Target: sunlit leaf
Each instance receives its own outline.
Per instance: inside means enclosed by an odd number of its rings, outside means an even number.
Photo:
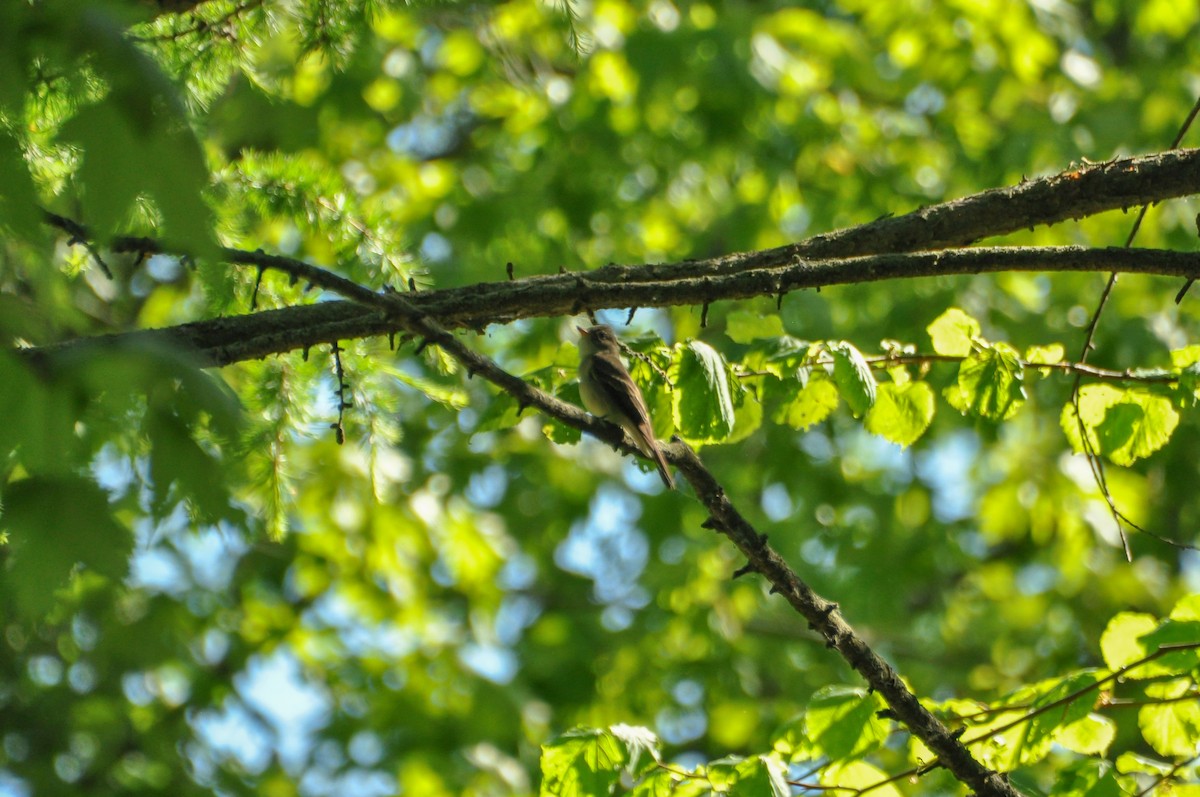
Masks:
[[[563,734],[542,746],[541,766],[542,776],[541,794],[555,797],[577,795],[581,797],[610,794],[619,780],[621,770],[629,761],[627,748],[609,731],[594,729],[576,729]]]
[[[838,760],[858,757],[878,747],[886,739],[888,732],[887,724],[878,717],[882,704],[878,696],[865,690],[840,687],[827,687],[815,694],[809,703],[805,723],[809,738],[816,746],[817,753]]]
[[[844,341],[826,343],[826,348],[834,359],[833,378],[839,393],[856,416],[861,416],[870,410],[876,401],[877,384],[871,368],[860,351],[851,344]]]
[[[1096,384],[1084,386],[1078,393],[1078,413],[1073,402],[1063,407],[1060,423],[1074,450],[1083,453],[1085,438],[1091,451],[1104,456],[1119,465],[1127,466],[1156,452],[1168,442],[1179,421],[1179,416],[1168,398],[1139,389],[1122,389],[1110,385]]]
[[[1147,743],[1160,755],[1167,757],[1190,757],[1196,755],[1197,741],[1200,737],[1200,699],[1196,696],[1194,683],[1189,679],[1185,678],[1163,683],[1151,683],[1146,686],[1147,698],[1160,700],[1164,702],[1142,706],[1138,712],[1138,725]],[[1177,700],[1188,695],[1189,699]]]
[[[735,408],[729,368],[721,354],[710,346],[700,341],[693,341],[681,348],[677,383],[674,393],[674,421],[681,435],[690,442],[722,442],[732,433],[735,423]]]
[[[944,312],[926,328],[936,353],[945,356],[967,357],[971,352],[975,343],[981,332],[981,327],[975,319],[958,308],[950,308]]]
[[[934,414],[935,400],[932,388],[925,382],[909,382],[904,384],[884,383],[879,385],[875,403],[867,414],[864,422],[867,430],[897,444],[907,447],[920,438],[931,422]]]
[[[964,414],[971,414],[992,421],[1000,421],[1010,418],[1023,404],[1026,398],[1023,383],[1023,368],[1015,350],[1003,343],[998,343],[970,354],[960,364],[957,384],[946,389],[945,395],[950,404]]]

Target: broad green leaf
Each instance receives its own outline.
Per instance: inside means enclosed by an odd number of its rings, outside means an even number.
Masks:
[[[1126,752],[1117,757],[1115,764],[1117,772],[1121,774],[1136,773],[1161,776],[1171,772],[1171,765],[1164,762],[1130,752]]]
[[[1158,628],[1142,637],[1140,641],[1149,650],[1167,650],[1146,667],[1157,675],[1181,675],[1193,671],[1200,663],[1200,621],[1168,619],[1160,624]]]
[[[734,427],[726,442],[735,443],[745,439],[751,435],[762,426],[763,418],[763,408],[762,403],[753,390],[745,388],[734,379],[731,379],[733,386],[733,393],[735,412],[735,420]]]
[[[768,384],[774,383],[780,402],[775,408],[772,414],[772,420],[803,431],[826,419],[838,406],[839,396],[837,388],[824,374],[812,376],[806,385],[801,386],[799,380],[768,380]]]
[[[705,769],[705,774],[714,791],[718,793],[729,793],[736,785],[740,777],[739,767],[747,761],[744,757],[731,755],[710,762]]]
[[[1191,405],[1200,399],[1200,363],[1192,363],[1178,370],[1179,383],[1178,391],[1185,406]]]
[[[543,432],[547,438],[558,444],[567,445],[579,443],[582,433],[578,429],[568,426],[553,418],[546,418],[543,427]],[[572,382],[562,386],[554,392],[555,397],[581,408],[582,402],[579,393],[578,382]],[[515,401],[512,406],[515,408]]]
[[[626,747],[626,756],[629,768],[635,773],[653,765],[660,760],[660,743],[657,736],[648,728],[623,724],[612,725],[608,730],[611,734]]]
[[[519,423],[525,416],[515,399],[508,393],[500,393],[490,397],[489,401],[480,414],[479,419],[475,427],[476,432],[498,431],[510,428]]]
[[[876,694],[856,688],[834,686],[821,689],[810,700],[805,722],[808,736],[818,755],[825,755],[834,761],[859,757],[877,748],[887,737],[889,726],[877,716],[884,705]]]
[[[726,320],[726,335],[736,343],[749,344],[759,339],[775,339],[785,335],[782,320],[777,314],[764,314],[745,310],[730,312]]]
[[[835,341],[825,344],[834,361],[833,378],[839,393],[855,416],[860,417],[870,410],[876,401],[877,384],[871,368],[859,350],[846,341]]]
[[[1140,639],[1158,627],[1158,620],[1150,615],[1142,613],[1122,612],[1111,618],[1100,639],[1100,647],[1107,667],[1112,670],[1121,669],[1143,658],[1151,652]]]
[[[1138,389],[1122,389],[1109,385],[1096,384],[1083,387],[1078,394],[1078,415],[1074,403],[1069,403],[1063,408],[1060,423],[1073,449],[1081,454],[1085,449],[1081,423],[1091,450],[1119,465],[1127,466],[1155,452],[1167,443],[1178,423],[1179,416],[1168,398]]]
[[[641,779],[629,793],[629,797],[702,797],[710,797],[711,793],[707,779],[702,776],[688,779],[674,771],[666,769],[655,769]]]
[[[9,352],[0,350],[0,417],[21,419],[21,423],[0,423],[0,458],[15,449],[20,462],[31,472],[64,472],[84,463],[76,460],[82,452],[74,428],[75,420],[82,409],[82,402],[66,380],[58,380],[34,373],[25,363]]]
[[[787,782],[787,768],[782,762],[772,756],[756,756],[746,760],[737,766],[738,780],[730,792],[731,797],[790,797],[791,789]]]
[[[211,213],[201,196],[208,183],[208,172],[201,146],[186,119],[181,98],[159,67],[125,36],[118,21],[98,12],[60,23],[77,47],[89,54],[111,88],[100,102],[80,109],[61,129],[61,138],[80,147],[84,158],[79,170],[84,221],[104,233],[118,232],[140,195],[152,196],[166,229],[159,235],[193,256],[205,258],[215,253]]]
[[[1200,344],[1194,344],[1178,349],[1170,350],[1170,358],[1172,366],[1177,369],[1184,369],[1194,365],[1200,364]]]
[[[879,797],[905,797],[887,773],[864,760],[845,762],[834,762],[823,770],[820,777],[821,783],[827,787],[853,791],[868,790],[870,794]]]
[[[4,130],[0,128],[0,226],[23,239],[35,241],[45,237],[45,229],[38,208],[38,197],[26,162],[17,141]]]
[[[1031,719],[1020,743],[1019,760],[1022,765],[1034,764],[1049,753],[1053,742],[1059,741],[1059,737],[1075,724],[1084,720],[1088,717],[1093,701],[1085,696],[1052,710],[1039,713]],[[1034,688],[1038,695],[1032,704],[1035,709],[1053,703],[1095,684],[1099,676],[1095,671],[1086,671],[1070,675],[1054,683],[1047,689],[1041,683]],[[1078,729],[1080,736],[1086,736],[1087,728]],[[1015,702],[1027,702],[1018,696]]]
[[[933,419],[935,402],[932,388],[925,382],[908,382],[904,384],[884,383],[879,385],[875,403],[866,415],[865,426],[867,430],[903,447],[911,446],[925,431]]]
[[[540,793],[546,797],[595,797],[612,793],[628,760],[626,746],[606,730],[580,728],[565,733],[542,746],[541,763],[542,781]]]
[[[1025,361],[1030,364],[1056,364],[1062,362],[1065,355],[1064,345],[1057,343],[1042,346],[1036,345],[1028,347],[1025,354]]]
[[[979,322],[959,308],[949,308],[925,329],[930,336],[934,350],[938,355],[964,357],[971,353],[974,342],[980,334],[981,330]]]
[[[1015,350],[1003,343],[997,343],[967,356],[960,365],[957,384],[946,388],[945,395],[950,404],[964,414],[971,414],[991,421],[1003,421],[1013,416],[1025,401],[1022,366]]]
[[[133,541],[130,531],[112,518],[106,493],[92,481],[76,477],[41,478],[35,477],[13,482],[4,489],[0,529],[8,533],[13,556],[3,577],[11,586],[22,611],[31,618],[39,618],[52,608],[55,590],[63,586],[77,562],[111,579],[120,579],[125,575]]]
[[[186,498],[202,522],[211,523],[229,516],[232,511],[226,483],[226,473],[221,461],[195,441],[187,425],[176,414],[160,409],[151,409],[145,427],[151,446],[150,463],[151,486],[154,492],[154,513],[160,516],[164,516],[175,502],[172,498]],[[175,484],[182,493],[174,497],[171,488]]]
[[[716,793],[727,794],[731,797],[789,797],[790,791],[786,777],[786,767],[781,761],[770,756],[757,756],[745,758],[737,756],[730,756],[710,763],[706,771],[709,782]]]
[[[712,443],[725,441],[733,431],[735,424],[735,408],[729,368],[721,354],[710,346],[700,341],[690,341],[680,352],[678,378],[674,395],[674,423],[682,437],[692,443]]]
[[[1105,756],[1115,737],[1117,727],[1116,723],[1108,717],[1095,714],[1088,715],[1062,727],[1054,734],[1054,741],[1066,748],[1082,755]],[[1089,701],[1082,698],[1079,702],[1089,705]]]
[[[1174,606],[1169,615],[1170,619],[1182,622],[1195,621],[1200,621],[1200,593],[1192,593],[1181,598]]]
[[[1115,777],[1115,772],[1110,762],[1085,759],[1067,765],[1059,774],[1051,793],[1057,797],[1122,797],[1123,793]]]
[[[1200,698],[1194,697],[1195,687],[1191,678],[1181,678],[1165,683],[1151,683],[1146,686],[1146,698],[1151,699],[1160,699],[1168,702],[1143,706],[1138,713],[1138,725],[1147,743],[1160,755],[1167,757],[1195,757],[1200,739]],[[1177,700],[1192,692],[1192,699]]]

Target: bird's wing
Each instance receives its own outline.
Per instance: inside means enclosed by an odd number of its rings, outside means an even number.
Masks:
[[[593,355],[591,369],[593,379],[611,399],[615,409],[633,425],[631,429],[619,418],[612,418],[626,428],[644,454],[653,459],[661,477],[668,488],[675,489],[675,483],[670,473],[669,466],[654,434],[650,417],[643,395],[628,373],[618,354],[606,351]]]
[[[592,357],[592,377],[610,398],[620,412],[639,426],[645,426],[649,438],[654,439],[650,429],[649,412],[641,392],[633,381],[617,354],[610,352],[600,352]]]

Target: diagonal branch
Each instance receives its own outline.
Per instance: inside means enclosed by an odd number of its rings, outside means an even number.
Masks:
[[[988,797],[1019,797],[1020,793],[1002,776],[979,763],[953,733],[921,704],[896,673],[843,619],[836,605],[813,592],[736,509],[715,477],[705,467],[694,450],[677,439],[663,448],[669,461],[677,465],[711,515],[706,525],[724,534],[748,557],[749,567],[765,576],[772,585],[826,640],[887,702],[896,716],[938,756],[939,762],[978,794]],[[511,375],[491,359],[473,350],[424,314],[408,298],[396,293],[378,293],[332,273],[308,265],[298,276],[347,296],[383,313],[393,323],[428,345],[436,345],[466,368],[470,375],[479,375],[514,397],[522,408],[531,406],[559,421],[617,446],[629,453],[638,453],[637,447],[619,427],[597,419]]]

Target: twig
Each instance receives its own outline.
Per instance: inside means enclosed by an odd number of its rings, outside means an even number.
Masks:
[[[1125,529],[1126,524],[1138,531],[1161,540],[1165,539],[1150,532],[1130,520],[1118,507],[1108,485],[1103,463],[1093,446],[1082,417],[1079,394],[1082,376],[1077,374],[1072,387],[1071,402],[1074,409],[1081,441],[1095,483],[1108,506],[1117,527],[1127,561],[1132,561],[1132,553]],[[1088,325],[1079,358],[1080,363],[1086,362],[1089,354],[1094,348],[1094,340],[1100,319],[1118,279],[1118,269],[1110,274]],[[1196,102],[1169,147],[1169,151],[1176,151],[1200,110],[1200,96]],[[1143,202],[1122,248],[1130,249],[1150,206]],[[1187,281],[1176,297],[1176,303],[1180,302],[1189,285],[1195,279],[1194,275],[1188,277]]]
[[[936,718],[903,683],[898,674],[865,643],[842,618],[836,604],[815,594],[742,516],[691,447],[677,439],[662,448],[668,460],[679,468],[711,515],[712,525],[725,534],[772,584],[772,591],[782,595],[887,702],[897,717],[939,757],[939,761],[962,782],[984,797],[1016,797],[1020,793],[998,774],[979,763],[953,733]],[[420,312],[406,297],[392,292],[378,293],[318,267],[263,255],[254,264],[276,268],[386,313],[390,319],[428,344],[436,345],[462,365],[469,375],[479,375],[514,397],[521,408],[531,406],[563,423],[623,449],[628,453],[639,453],[635,444],[620,428],[597,419],[508,373],[491,359],[474,351]]]

